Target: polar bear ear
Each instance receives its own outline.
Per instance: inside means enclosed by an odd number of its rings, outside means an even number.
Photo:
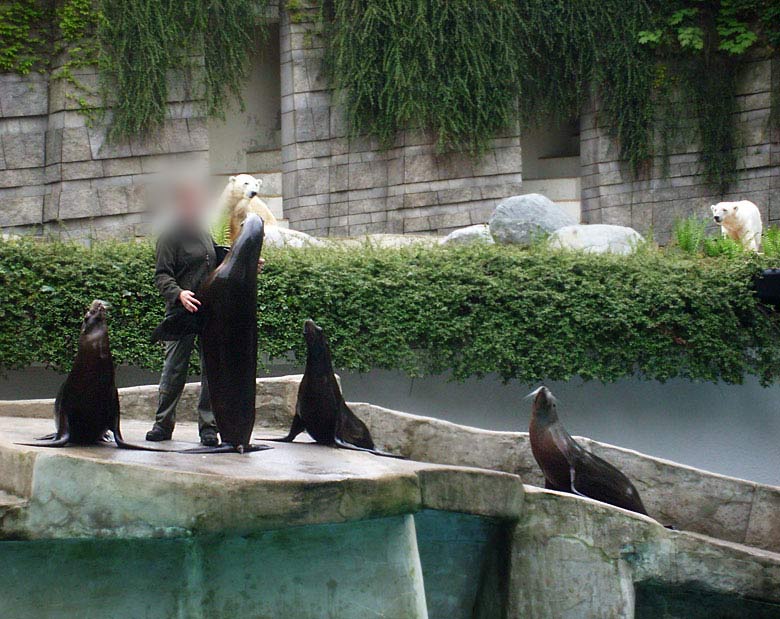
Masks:
[[[734,205],[733,206],[733,212],[737,212],[738,210],[738,205],[736,204]]]
[[[715,212],[716,207],[715,205],[711,205],[710,208],[712,213],[714,214]]]
[[[234,183],[236,179],[236,177],[234,176],[230,176],[229,178],[229,182],[232,183]]]

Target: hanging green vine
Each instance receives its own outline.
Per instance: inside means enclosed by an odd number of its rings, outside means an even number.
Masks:
[[[670,141],[681,138],[689,124],[676,117],[682,109],[693,110],[693,127],[701,147],[704,173],[708,182],[723,192],[736,171],[735,82],[743,55],[774,53],[780,41],[780,3],[751,0],[499,0],[479,2],[453,0],[325,0],[323,13],[328,46],[326,64],[332,85],[338,91],[355,133],[369,132],[390,145],[399,129],[428,129],[436,135],[440,149],[457,148],[479,153],[496,133],[519,119],[522,127],[550,119],[564,120],[578,113],[595,90],[600,96],[600,109],[620,148],[621,157],[639,174],[656,154],[669,155]],[[653,129],[660,127],[681,129],[677,136],[661,129],[661,153],[656,152]]]
[[[166,118],[169,81],[172,73],[179,72],[178,77],[189,84],[191,73],[198,75],[198,80],[192,85],[205,102],[207,114],[221,116],[231,96],[238,98],[246,76],[253,36],[267,0],[122,0],[99,0],[102,16],[98,32],[101,49],[100,63],[103,98],[113,103],[113,116],[109,137],[116,140],[147,134],[160,126]],[[204,53],[204,65],[201,71],[193,70],[189,60],[200,48]]]

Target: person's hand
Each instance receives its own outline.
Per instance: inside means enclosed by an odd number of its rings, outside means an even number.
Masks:
[[[179,295],[179,299],[183,307],[188,311],[192,313],[197,312],[201,303],[195,296],[193,292],[189,290],[182,290]]]
[[[266,262],[264,258],[260,257],[258,260],[257,268],[257,272],[259,275],[262,271]]]

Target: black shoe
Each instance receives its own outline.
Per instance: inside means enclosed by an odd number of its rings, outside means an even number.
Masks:
[[[160,427],[155,425],[146,435],[146,440],[148,441],[157,442],[169,440],[171,439],[172,433],[171,431],[167,431]]]
[[[208,447],[214,447],[219,445],[219,440],[218,435],[216,430],[209,428],[207,428],[202,431],[200,436],[202,445]]]

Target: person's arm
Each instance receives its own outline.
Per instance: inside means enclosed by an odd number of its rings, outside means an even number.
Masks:
[[[166,301],[171,307],[178,300],[182,290],[176,281],[175,276],[175,250],[169,237],[163,236],[158,239],[156,249],[155,285],[160,293]]]

